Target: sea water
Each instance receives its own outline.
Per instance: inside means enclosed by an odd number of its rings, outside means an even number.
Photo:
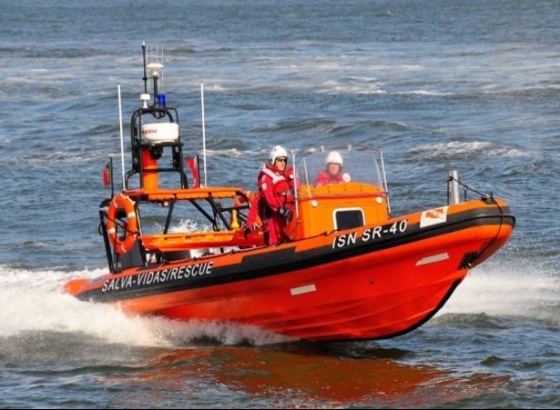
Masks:
[[[560,261],[559,183],[560,145],[560,3],[550,0],[468,1],[294,1],[243,0],[108,1],[3,1],[0,21],[0,172],[3,205],[0,219],[0,408],[411,408],[558,408],[560,404],[560,282],[557,272]],[[334,344],[294,343],[256,328],[194,322],[179,324],[160,319],[128,316],[109,306],[84,303],[61,293],[61,286],[71,278],[97,276],[108,271],[101,238],[98,233],[98,206],[111,191],[102,185],[102,172],[109,157],[114,155],[117,184],[122,176],[118,89],[122,91],[125,148],[128,144],[128,122],[144,91],[141,42],[162,46],[165,69],[163,87],[167,105],[178,108],[185,154],[203,157],[208,184],[238,185],[254,190],[257,172],[271,147],[279,143],[292,150],[311,143],[349,141],[376,146],[384,152],[393,214],[401,214],[446,204],[446,178],[453,169],[469,187],[505,199],[518,219],[511,241],[492,258],[472,271],[439,313],[416,331],[390,340]],[[129,151],[124,151],[125,164],[129,167]],[[204,90],[204,128],[201,97]]]

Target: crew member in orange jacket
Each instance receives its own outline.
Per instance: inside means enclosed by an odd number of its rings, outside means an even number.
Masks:
[[[293,185],[294,176],[293,167],[288,167],[288,158],[287,151],[281,146],[277,145],[271,151],[267,160],[264,165],[260,170],[257,183],[259,191],[252,206],[252,211],[248,214],[247,225],[250,229],[254,221],[255,212],[258,208],[258,213],[262,221],[265,232],[265,242],[268,244],[275,244],[284,242],[288,239],[284,231],[284,229],[290,220],[293,213],[294,202]]]

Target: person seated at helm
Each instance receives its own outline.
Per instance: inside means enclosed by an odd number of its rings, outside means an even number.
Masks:
[[[275,244],[284,242],[288,239],[284,230],[290,220],[293,213],[294,205],[294,168],[288,165],[288,155],[286,149],[277,144],[271,151],[268,158],[259,173],[257,184],[259,190],[249,213],[246,224],[247,228],[251,229],[255,219],[257,211],[262,222],[265,233],[265,243],[270,244]]]
[[[343,159],[341,154],[337,151],[331,151],[326,158],[326,169],[319,172],[316,178],[315,183],[317,187],[319,186],[343,182],[347,182],[351,181],[351,175],[347,172],[342,172],[343,164]]]

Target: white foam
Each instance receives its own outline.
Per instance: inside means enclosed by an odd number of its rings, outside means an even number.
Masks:
[[[158,318],[127,315],[113,305],[84,302],[61,292],[63,284],[71,278],[84,277],[95,277],[105,273],[106,269],[88,270],[71,273],[47,270],[43,271],[32,271],[9,269],[0,266],[0,297],[3,307],[0,311],[0,337],[16,336],[29,331],[50,331],[87,334],[109,342],[138,346],[184,346],[194,340],[209,338],[223,344],[230,345],[248,342],[258,346],[291,340],[253,326],[241,326],[228,323],[206,323],[195,320],[187,323]],[[537,267],[520,267],[518,263],[512,267],[502,263],[489,264],[474,268],[437,315],[448,313],[484,313],[490,315],[511,315],[555,321],[560,291],[560,280]]]
[[[409,152],[425,153],[430,158],[434,158],[443,155],[471,154],[478,151],[483,152],[486,156],[513,157],[535,157],[540,154],[535,151],[521,150],[487,141],[455,141],[451,141],[432,144],[422,144],[409,149]]]
[[[484,313],[490,315],[503,315],[524,316],[532,319],[557,320],[556,315],[560,293],[560,280],[553,275],[547,273],[534,266],[524,266],[503,264],[499,266],[487,264],[479,266],[471,271],[439,313]]]
[[[237,344],[243,342],[259,345],[282,342],[290,339],[250,326],[239,326],[228,323],[204,323],[196,320],[188,323],[181,323],[161,318],[128,315],[112,305],[83,302],[61,291],[63,284],[71,278],[84,277],[94,277],[104,274],[106,270],[87,270],[69,275],[65,272],[47,271],[31,271],[8,269],[0,266],[0,297],[3,307],[0,311],[0,337],[12,337],[26,332],[47,331],[81,333],[114,343],[138,346],[183,346],[193,340],[204,338],[210,338],[222,344]]]

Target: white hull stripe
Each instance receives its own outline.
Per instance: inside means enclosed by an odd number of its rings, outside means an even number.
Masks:
[[[449,259],[449,255],[446,251],[445,253],[443,253],[420,259],[416,264],[416,266],[420,266],[438,262]]]
[[[308,293],[317,291],[316,290],[316,286],[313,284],[309,285],[308,285],[290,289],[290,292],[292,296]]]

